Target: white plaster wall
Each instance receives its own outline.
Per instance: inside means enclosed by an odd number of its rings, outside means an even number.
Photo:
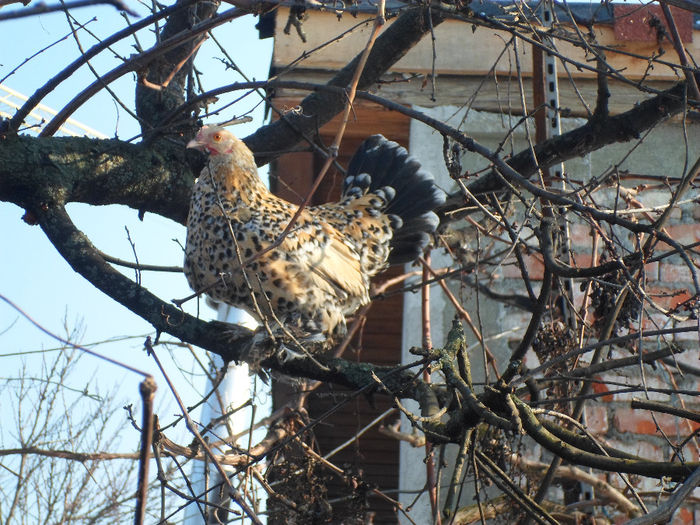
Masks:
[[[399,488],[400,492],[399,500],[405,509],[412,505],[410,516],[414,522],[427,524],[432,522],[429,499],[424,492],[416,501],[416,494],[424,488],[426,481],[425,449],[413,447],[402,440],[400,444]],[[442,148],[442,137],[423,124],[416,121],[411,121],[410,134],[410,153],[419,159],[422,165],[433,173],[439,185],[446,191],[453,190],[454,184],[448,176],[441,154]],[[414,361],[418,358],[407,351],[413,346],[422,346],[422,327],[421,293],[405,294],[404,299],[402,345],[402,363]],[[441,345],[446,335],[446,322],[452,318],[454,310],[445,298],[444,294],[431,291],[431,334],[434,345]],[[438,107],[422,110],[432,116],[442,120],[454,112],[454,108],[444,107]],[[439,268],[449,264],[449,259],[440,251],[436,251],[431,255],[433,268]],[[417,402],[407,399],[404,405],[412,413],[421,414]],[[409,420],[402,415],[402,432],[410,433],[412,429]],[[408,523],[407,519],[400,515],[401,523]]]

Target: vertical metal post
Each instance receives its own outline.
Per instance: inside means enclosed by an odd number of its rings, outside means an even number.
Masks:
[[[556,57],[552,53],[539,51],[541,79],[535,82],[535,86],[540,88],[539,99],[539,104],[545,104],[545,119],[541,118],[535,123],[545,129],[538,129],[538,141],[545,140],[561,135],[561,117]],[[552,208],[552,212],[558,221],[560,227],[558,236],[555,240],[555,253],[558,259],[567,264],[571,264],[569,223],[566,219],[566,210],[561,208]],[[574,290],[573,279],[561,279],[563,288],[562,293],[559,297],[559,304],[563,319],[567,326],[576,333],[577,325],[574,305]],[[549,180],[552,187],[563,191],[567,189],[564,163],[559,163],[549,168]],[[543,0],[541,10],[541,24],[547,29],[551,28],[554,20],[554,5],[553,0]],[[590,484],[580,483],[579,487],[572,487],[574,493],[578,492],[578,499],[591,500],[594,496],[594,489]],[[551,47],[554,43],[547,37],[542,40]],[[585,425],[585,410],[581,420]],[[538,68],[534,68],[533,75],[537,74]]]
[[[543,95],[545,106],[544,140],[561,135],[560,104],[556,57],[551,52],[545,52],[543,62]],[[556,215],[560,226],[560,235],[555,239],[556,255],[563,262],[570,265],[570,235],[568,221],[565,220],[565,209],[559,209]],[[560,307],[565,322],[572,330],[576,330],[577,326],[575,312],[573,306],[574,293],[573,280],[566,279],[562,281],[565,297],[561,297]],[[558,163],[550,168],[551,180],[552,187],[563,191],[567,189],[564,173],[564,163]],[[543,0],[541,11],[541,21],[543,26],[548,29],[552,27],[554,16],[554,6],[552,0]],[[553,43],[548,38],[543,40],[552,47]]]

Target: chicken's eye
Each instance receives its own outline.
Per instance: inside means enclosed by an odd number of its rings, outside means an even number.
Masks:
[[[222,139],[222,135],[219,133],[215,133],[213,136],[213,140],[216,142],[220,142]]]

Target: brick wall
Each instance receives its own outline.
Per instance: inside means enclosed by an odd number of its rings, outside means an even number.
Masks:
[[[700,456],[697,437],[700,433],[700,423],[666,414],[631,408],[632,399],[647,399],[700,413],[700,377],[691,373],[683,373],[672,364],[660,363],[656,367],[644,366],[644,377],[637,365],[599,375],[593,389],[600,397],[588,404],[585,413],[585,423],[588,431],[614,448],[655,461],[671,461],[675,450],[681,452],[686,461],[698,461]],[[677,254],[645,266],[646,280],[645,291],[659,308],[673,310],[694,295],[691,272]],[[700,241],[700,206],[697,201],[698,191],[692,190],[686,203],[672,212],[666,231],[671,237],[686,245]],[[700,368],[698,331],[673,334],[658,342],[648,338],[644,346],[644,350],[657,350],[660,343],[674,342],[685,351],[675,357],[678,362]],[[590,226],[576,223],[570,226],[571,244],[576,265],[582,267],[591,265],[592,235]],[[697,327],[697,321],[676,322],[651,305],[646,305],[643,324],[645,330],[682,326]],[[700,523],[700,490],[696,490],[695,498],[691,498],[674,516],[672,523],[688,525]],[[513,257],[503,265],[498,286],[504,290],[519,289],[522,277]],[[655,479],[630,476],[631,484],[642,493],[658,493],[664,484]],[[529,254],[525,256],[531,280],[541,281],[544,267],[540,254]],[[658,190],[639,191],[636,198],[644,207],[660,206],[665,200]],[[626,486],[616,474],[601,474],[600,477],[624,492]],[[537,356],[530,350],[525,364],[532,368],[539,364]],[[626,349],[614,348],[612,357],[623,357],[631,355]],[[655,249],[655,255],[663,254],[671,248],[660,242]],[[577,308],[581,305],[584,295],[576,284]],[[662,391],[670,389],[685,391],[683,395],[670,395]],[[522,317],[518,322],[527,323],[530,314],[513,313]],[[626,521],[625,517],[613,514],[614,522],[619,523]],[[696,264],[700,262],[696,252],[687,252]],[[619,392],[627,388],[636,390],[631,392]],[[687,439],[697,431],[696,439]],[[649,391],[644,393],[644,384]],[[604,204],[608,199],[600,199]],[[666,202],[670,194],[666,193]]]

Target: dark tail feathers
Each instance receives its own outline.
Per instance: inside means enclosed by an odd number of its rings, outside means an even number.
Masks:
[[[373,135],[364,141],[351,160],[343,186],[343,197],[348,196],[359,191],[363,194],[368,192],[377,193],[388,201],[382,213],[391,216],[394,233],[391,243],[392,250],[389,259],[389,264],[399,264],[413,261],[422,254],[430,239],[430,234],[436,230],[439,224],[439,217],[432,211],[445,202],[446,194],[435,185],[432,174],[424,170],[416,159],[408,155],[406,149],[380,135]]]

